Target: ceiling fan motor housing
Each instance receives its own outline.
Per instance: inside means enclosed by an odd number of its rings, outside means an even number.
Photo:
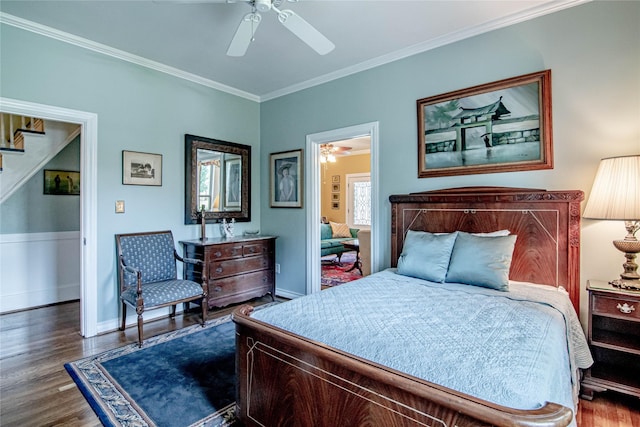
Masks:
[[[270,0],[254,0],[254,5],[256,9],[260,12],[266,12],[270,10],[272,6],[272,1]]]

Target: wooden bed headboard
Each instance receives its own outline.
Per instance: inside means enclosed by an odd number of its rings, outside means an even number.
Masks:
[[[579,266],[580,234],[580,204],[585,195],[581,190],[561,191],[500,187],[465,187],[401,195],[393,195],[389,198],[392,206],[391,233],[391,266],[396,268],[398,258],[402,251],[407,230],[434,232],[452,232],[457,230],[469,232],[488,232],[505,229],[517,236],[509,277],[513,280],[563,287],[567,290],[575,309],[579,314],[580,284]]]

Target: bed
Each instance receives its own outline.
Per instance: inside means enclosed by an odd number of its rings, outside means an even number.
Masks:
[[[551,191],[497,187],[473,187],[391,196],[391,269],[324,291],[258,311],[244,305],[233,313],[236,324],[237,415],[245,426],[482,426],[565,426],[574,424],[579,369],[588,367],[592,360],[576,315],[579,310],[579,264],[581,191]],[[499,283],[506,280],[508,291],[464,282],[469,269],[475,272],[469,280],[483,280],[484,269],[473,265],[503,249],[474,250],[455,242],[467,241],[482,245],[511,244],[509,262],[496,269]],[[452,245],[444,275],[457,280],[440,280],[439,254],[414,251],[416,240],[425,249],[422,238],[428,240],[429,250]],[[436,264],[410,262],[414,253]]]

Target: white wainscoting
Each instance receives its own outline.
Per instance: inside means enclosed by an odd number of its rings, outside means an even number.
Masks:
[[[0,235],[0,313],[71,300],[80,299],[80,231],[66,232],[11,234]]]

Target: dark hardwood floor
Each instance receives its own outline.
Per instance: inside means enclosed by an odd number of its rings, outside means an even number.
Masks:
[[[99,420],[63,367],[64,363],[76,360],[136,341],[136,327],[130,327],[124,332],[117,331],[86,339],[79,336],[79,303],[74,302],[25,311],[0,315],[0,426],[101,426]],[[600,393],[592,402],[581,400],[577,419],[579,427],[640,427],[640,400],[612,393]],[[199,315],[196,311],[172,320],[166,318],[145,324],[145,336],[155,335],[198,323]],[[235,306],[210,312],[211,318],[229,314]],[[270,297],[251,301],[255,306],[270,301]]]

